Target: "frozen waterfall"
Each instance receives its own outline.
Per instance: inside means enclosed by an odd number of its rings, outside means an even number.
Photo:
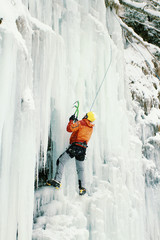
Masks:
[[[158,214],[154,220],[155,209],[151,204],[152,195],[148,192],[148,200],[146,204],[145,182],[141,149],[141,143],[135,135],[135,128],[134,115],[130,107],[130,97],[127,83],[125,79],[122,36],[119,24],[110,10],[106,10],[104,0],[45,0],[1,0],[0,15],[3,19],[0,29],[0,107],[1,111],[0,122],[0,240],[7,240],[105,240],[158,240],[160,235]],[[107,73],[106,78],[95,103],[93,109],[97,116],[94,133],[90,142],[85,162],[88,195],[83,197],[78,196],[77,187],[77,179],[74,160],[70,160],[66,166],[62,184],[62,189],[58,191],[48,187],[43,187],[38,190],[34,191],[35,179],[38,173],[38,167],[43,168],[50,157],[52,167],[49,176],[53,177],[55,170],[55,163],[58,156],[65,150],[68,145],[69,134],[65,131],[68,119],[73,112],[72,105],[76,100],[80,100],[80,119],[89,111],[98,88],[111,61],[111,65]],[[146,218],[147,213],[151,216],[150,229],[146,229],[148,225]],[[50,156],[48,151],[49,140],[51,145]]]

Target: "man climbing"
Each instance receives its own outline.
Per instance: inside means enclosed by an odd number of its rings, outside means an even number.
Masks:
[[[79,190],[79,194],[83,196],[86,192],[85,184],[84,169],[84,161],[86,153],[86,150],[88,142],[89,141],[92,134],[94,125],[93,123],[95,120],[95,114],[92,112],[88,112],[84,117],[82,120],[78,121],[78,120],[75,116],[75,114],[73,115],[69,118],[69,122],[67,126],[67,130],[68,132],[72,132],[70,139],[70,145],[66,151],[61,155],[60,156],[57,161],[57,167],[55,177],[55,179],[49,180],[46,185],[52,185],[57,188],[60,188],[63,172],[64,166],[70,157],[71,158],[75,157],[76,161],[76,168],[78,176]]]

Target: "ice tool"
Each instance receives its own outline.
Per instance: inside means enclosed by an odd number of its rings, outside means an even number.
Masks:
[[[78,119],[79,111],[79,101],[76,101],[73,106],[73,107],[77,108],[76,109],[74,114],[77,119]]]

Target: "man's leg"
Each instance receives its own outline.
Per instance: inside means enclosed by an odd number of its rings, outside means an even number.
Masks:
[[[61,182],[63,173],[64,166],[70,157],[65,151],[57,160],[57,167],[55,176],[55,180],[59,182]]]
[[[84,166],[84,161],[82,161],[76,160],[76,168],[78,176],[79,186],[79,188],[85,188],[85,181]]]

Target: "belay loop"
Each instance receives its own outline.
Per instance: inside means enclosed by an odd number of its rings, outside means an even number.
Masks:
[[[78,119],[79,111],[79,101],[76,101],[73,106],[73,107],[77,108],[76,109],[74,114],[77,119]]]

